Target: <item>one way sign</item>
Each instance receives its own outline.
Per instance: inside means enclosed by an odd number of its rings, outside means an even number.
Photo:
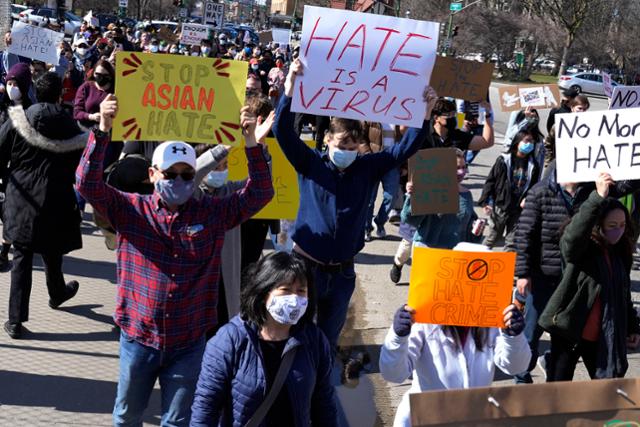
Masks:
[[[223,24],[224,10],[224,3],[217,3],[213,1],[206,1],[205,6],[203,17],[203,23],[211,25],[216,28],[221,28]]]

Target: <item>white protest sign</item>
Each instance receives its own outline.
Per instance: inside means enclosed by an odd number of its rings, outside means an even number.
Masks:
[[[611,110],[631,108],[635,108],[640,107],[640,86],[614,86],[611,98],[609,108]]]
[[[600,172],[609,172],[616,181],[640,178],[640,108],[630,109],[561,114],[556,115],[556,156],[557,182],[594,182]]]
[[[58,48],[65,35],[62,33],[16,21],[15,21],[12,28],[11,35],[12,43],[8,48],[8,52],[21,56],[45,62],[54,65],[58,65],[59,59]]]
[[[370,121],[421,127],[425,116],[426,105],[423,99],[423,93],[428,84],[435,61],[439,28],[438,23],[406,19],[334,9],[305,6],[300,55],[305,74],[296,80],[292,106],[292,111]]]
[[[94,17],[92,11],[89,11],[89,13],[83,17],[83,21],[87,22],[90,26],[98,27],[99,25],[99,21],[97,17]]]
[[[609,98],[611,98],[613,90],[612,81],[611,76],[607,73],[602,73],[603,83],[603,87],[605,95]]]
[[[208,38],[209,34],[209,27],[206,25],[187,23],[182,23],[182,30],[180,40],[180,44],[195,45],[199,45],[201,41]]]
[[[273,42],[277,43],[281,46],[286,46],[290,44],[290,30],[288,29],[276,28],[272,28],[272,34]]]
[[[210,24],[217,28],[221,28],[223,24],[224,16],[224,3],[217,3],[213,1],[207,1],[204,5],[203,24]]]

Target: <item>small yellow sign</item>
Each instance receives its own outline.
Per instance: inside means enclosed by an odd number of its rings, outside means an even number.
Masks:
[[[297,173],[285,156],[275,138],[266,138],[266,144],[272,159],[272,178],[275,194],[271,201],[259,212],[253,217],[259,219],[295,219],[298,211],[300,198]],[[243,147],[235,147],[231,149],[228,158],[229,166],[229,180],[241,180],[246,179],[248,175],[247,160]],[[313,141],[304,142],[312,149],[315,145]]]
[[[119,102],[119,112],[113,128],[113,140],[155,141],[178,140],[189,142],[220,143],[236,146],[241,145],[240,110],[244,103],[247,71],[247,63],[213,58],[201,58],[176,55],[127,52],[119,52],[116,57],[117,74],[115,92]]]

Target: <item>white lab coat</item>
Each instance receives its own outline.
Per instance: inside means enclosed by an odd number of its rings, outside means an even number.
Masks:
[[[530,362],[531,352],[524,334],[513,337],[505,334],[495,328],[489,329],[488,346],[481,351],[477,351],[473,336],[468,337],[462,352],[456,349],[455,338],[446,334],[440,325],[424,324],[415,323],[409,336],[399,337],[391,327],[381,351],[379,364],[381,373],[385,380],[396,383],[402,383],[413,373],[412,385],[403,397],[396,414],[394,427],[410,427],[409,394],[426,391],[489,386],[493,380],[496,365],[508,375],[513,375],[526,371]]]

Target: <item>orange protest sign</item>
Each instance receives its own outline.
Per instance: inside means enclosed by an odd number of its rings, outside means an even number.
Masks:
[[[428,248],[414,246],[413,251],[408,304],[416,310],[415,322],[424,323],[476,327],[504,327],[502,311],[511,303],[515,265],[515,253],[491,252],[468,252]]]

